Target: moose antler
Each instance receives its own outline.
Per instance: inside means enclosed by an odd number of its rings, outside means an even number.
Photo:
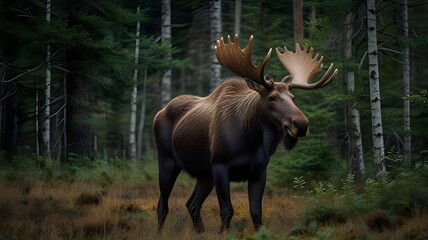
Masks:
[[[251,58],[251,54],[253,41],[253,36],[251,36],[245,48],[241,49],[238,42],[238,35],[236,34],[232,43],[231,39],[229,34],[228,37],[228,42],[229,43],[225,44],[223,37],[217,41],[215,48],[216,56],[220,64],[241,77],[245,78],[261,85],[268,89],[272,89],[274,84],[273,81],[266,81],[263,76],[264,68],[271,55],[272,49],[270,49],[262,63],[258,65],[254,65]]]
[[[319,73],[320,73],[322,68],[323,56],[318,60],[318,53],[313,57],[314,49],[311,47],[308,53],[306,43],[302,52],[300,45],[296,42],[296,48],[295,52],[288,51],[285,46],[283,55],[276,47],[276,52],[279,59],[283,65],[289,72],[292,77],[289,85],[289,89],[294,88],[309,89],[313,89],[320,88],[325,86],[335,78],[338,72],[336,68],[329,78],[329,76],[332,71],[333,67],[333,62],[329,67],[323,77],[318,81],[314,83],[309,83],[309,81]]]

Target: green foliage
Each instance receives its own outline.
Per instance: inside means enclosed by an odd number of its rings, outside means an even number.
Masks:
[[[291,186],[294,179],[302,176],[306,179],[310,179],[313,181],[317,181],[329,178],[333,164],[336,162],[336,157],[332,147],[321,140],[313,139],[307,139],[298,143],[296,147],[292,151],[284,153],[282,150],[273,156],[269,165],[269,178],[272,183],[277,186]],[[285,155],[285,158],[280,156]]]
[[[403,99],[406,99],[412,102],[417,102],[421,103],[426,104],[428,97],[428,91],[424,89],[425,90],[421,90],[419,94],[412,95],[407,97],[403,97]]]
[[[248,240],[269,240],[282,239],[277,236],[275,236],[267,229],[262,227],[262,228],[253,235],[248,238]]]
[[[72,182],[79,181],[92,181],[99,182],[103,185],[106,185],[117,182],[123,182],[132,183],[148,181],[152,182],[157,180],[157,163],[152,156],[146,156],[146,160],[143,164],[142,162],[134,163],[124,159],[114,158],[106,160],[90,160],[87,158],[82,158],[75,154],[68,154],[67,162],[63,163],[48,161],[40,156],[29,157],[27,156],[15,156],[9,164],[0,155],[0,182],[16,180],[27,181],[35,180],[52,181],[68,181]]]
[[[24,181],[33,179],[50,180],[54,177],[56,170],[55,164],[47,160],[41,156],[26,156],[28,155],[13,156],[11,161],[6,161],[4,154],[0,153],[0,181],[9,180],[22,180]]]
[[[259,230],[252,235],[244,238],[244,239],[251,240],[268,240],[283,239],[283,237],[280,237],[275,235],[267,229],[263,227],[262,226]],[[229,240],[242,239],[240,238],[235,236],[235,234],[229,233],[226,237],[225,239]]]
[[[78,74],[88,83],[85,94],[89,94],[90,101],[79,103],[90,106],[91,116],[86,121],[98,138],[99,145],[105,147],[110,158],[127,148],[124,136],[129,132],[129,99],[134,68],[140,71],[138,83],[142,84],[143,72],[147,70],[147,90],[146,129],[150,129],[153,116],[159,109],[160,75],[164,69],[173,68],[173,94],[208,94],[210,55],[209,24],[209,4],[198,1],[173,1],[173,34],[172,49],[160,43],[159,32],[161,22],[159,1],[144,1],[140,14],[136,14],[137,1],[106,0],[82,1],[77,24],[69,25],[69,5],[64,2],[54,2],[52,6],[52,18],[50,24],[46,23],[44,3],[27,0],[0,2],[0,28],[2,33],[0,55],[1,60],[11,57],[4,54],[12,49],[12,70],[19,72],[40,65],[39,69],[20,78],[14,86],[20,94],[20,139],[26,144],[34,146],[34,97],[36,88],[42,90],[44,73],[45,48],[48,43],[52,49],[52,88],[54,92],[52,108],[56,110],[60,109],[64,75],[69,65],[66,58],[68,49],[73,48],[82,52],[81,68]],[[281,149],[272,159],[270,180],[279,186],[291,186],[294,178],[303,176],[316,182],[330,178],[333,170],[337,171],[341,167],[336,158],[340,134],[344,129],[343,108],[350,102],[356,102],[360,111],[362,135],[364,139],[368,138],[371,129],[368,86],[365,56],[366,46],[363,2],[334,0],[328,1],[313,0],[304,2],[305,38],[302,42],[314,47],[319,54],[325,56],[324,69],[331,61],[340,70],[336,80],[324,89],[315,91],[293,90],[296,103],[309,118],[311,140],[302,139],[295,149],[285,154]],[[379,41],[382,48],[380,55],[380,80],[382,92],[382,119],[386,138],[394,133],[401,137],[404,133],[402,129],[402,87],[401,47],[409,44],[412,67],[412,89],[426,89],[427,72],[425,62],[427,39],[426,23],[424,19],[423,0],[411,0],[409,4],[409,26],[413,35],[408,38],[401,37],[400,22],[394,17],[399,8],[396,3],[380,2],[378,15],[380,19]],[[292,1],[243,1],[241,21],[241,47],[246,43],[250,35],[254,35],[253,58],[255,63],[262,61],[268,48],[285,46],[294,50],[293,31],[293,12]],[[417,94],[403,98],[412,101],[411,121],[412,125],[413,162],[426,159],[427,131],[426,90],[422,90]],[[351,11],[355,12],[352,57],[346,60],[342,58],[344,37],[345,17]],[[223,20],[223,35],[233,34],[234,2],[222,2]],[[288,73],[274,55],[266,66],[265,72],[278,81]],[[356,91],[352,94],[345,93],[343,81],[347,70],[355,71]],[[141,21],[140,58],[139,64],[134,64],[135,25],[137,21]],[[71,166],[93,168],[91,161],[68,156]],[[144,137],[144,148],[152,148],[152,132],[147,130]],[[392,176],[403,171],[395,166],[400,163],[387,160]],[[171,51],[174,59],[169,62],[164,58]],[[316,19],[310,19],[311,10],[316,10]],[[233,75],[223,68],[224,77]],[[369,147],[370,141],[363,140],[365,147]],[[43,99],[43,90],[39,92],[39,98]],[[367,160],[371,151],[365,151]]]
[[[299,176],[301,177],[295,177],[293,180],[293,189],[297,191],[301,191],[301,190],[305,189],[306,182],[303,177],[304,176]]]
[[[314,188],[313,196],[309,199],[310,207],[306,208],[302,215],[304,223],[308,226],[316,227],[328,225],[334,223],[345,223],[348,218],[352,218],[356,215],[361,215],[377,209],[383,209],[394,215],[400,215],[406,214],[410,215],[415,211],[424,210],[428,208],[426,201],[428,198],[428,164],[422,163],[417,163],[413,169],[401,173],[396,176],[385,183],[377,182],[368,179],[364,187],[361,191],[357,191],[356,184],[353,175],[349,174],[342,181],[340,188],[329,182],[326,183],[320,182]],[[299,177],[297,182],[304,182],[303,178]]]

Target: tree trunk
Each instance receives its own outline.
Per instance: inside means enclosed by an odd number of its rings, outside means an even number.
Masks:
[[[4,81],[5,76],[13,77],[18,74],[12,68],[8,68],[16,61],[17,51],[17,42],[15,37],[9,34],[6,34],[1,37],[4,39],[3,52],[5,56],[4,69],[2,72],[0,103],[2,106],[0,132],[0,149],[5,150],[6,156],[10,161],[17,152],[18,136],[18,94],[15,80],[11,81]],[[13,1],[9,0],[2,2],[1,7],[8,9],[4,17],[8,21],[14,21],[17,16],[9,10]]]
[[[67,79],[67,74],[64,75],[63,84],[63,90],[64,100],[63,119],[63,142],[63,156],[65,160],[67,157],[67,138],[68,140],[67,133],[67,121],[68,123],[67,116],[68,106]]]
[[[404,144],[403,149],[404,163],[406,167],[411,167],[411,140],[410,107],[410,99],[403,99],[404,125]],[[409,49],[409,45],[405,42],[403,53],[403,82],[404,96],[410,96],[410,72]],[[407,0],[403,0],[402,18],[403,32],[404,37],[407,38],[408,36],[408,9]]]
[[[357,180],[362,181],[365,177],[365,169],[363,156],[362,139],[361,135],[360,122],[359,111],[356,107],[355,99],[347,107],[347,125],[349,137],[350,141],[349,142],[350,149],[348,162],[348,172],[355,175]],[[346,17],[345,28],[345,50],[344,54],[346,61],[352,58],[353,23],[352,25],[355,16],[354,12],[350,12]],[[355,89],[355,76],[354,71],[348,71],[345,76],[348,94],[354,93]]]
[[[234,33],[240,35],[241,25],[241,18],[242,4],[242,0],[235,0],[235,14]]]
[[[165,45],[171,47],[171,4],[170,0],[162,0],[162,24],[161,28],[162,42]],[[162,78],[161,102],[163,107],[166,106],[171,99],[171,93],[172,89],[171,84],[171,69],[167,69]],[[166,61],[170,63],[172,56],[170,50],[166,57]]]
[[[303,38],[304,37],[303,24],[303,0],[293,0],[293,8],[294,28],[294,39],[296,43],[300,42]]]
[[[317,18],[317,11],[316,6],[311,6],[310,17],[310,26],[309,37],[310,39],[314,39],[316,34],[317,22],[316,24]]]
[[[35,144],[36,156],[39,156],[40,154],[39,137],[39,101],[39,93],[37,83],[36,81],[36,88],[35,105],[35,130],[36,140]]]
[[[51,150],[50,141],[51,143],[50,134],[50,108],[51,102],[50,104],[51,94],[51,51],[49,43],[46,47],[46,61],[45,90],[45,95],[44,118],[44,124],[42,132],[43,132],[43,155],[47,161],[51,161]],[[51,19],[51,0],[46,0],[46,20],[49,25],[50,23]]]
[[[137,158],[140,162],[142,160],[142,156],[143,138],[143,133],[145,121],[146,101],[146,96],[147,70],[145,70],[144,73],[143,87],[142,100],[141,108],[140,113],[140,120],[138,129],[137,154]]]
[[[6,92],[11,92],[11,95],[7,97],[4,101],[5,105],[4,106],[4,115],[5,119],[4,134],[4,148],[9,158],[17,154],[18,135],[18,92],[12,88],[11,84],[7,84]]]
[[[211,60],[211,86],[210,88],[212,92],[220,83],[221,81],[221,67],[215,55],[214,48],[215,45],[217,40],[220,39],[222,30],[221,7],[221,0],[215,0],[211,1],[210,13],[211,37],[211,53],[212,51]]]
[[[379,79],[378,59],[378,55],[376,19],[376,4],[375,0],[367,0],[367,16],[368,38],[368,48],[369,70],[370,99],[371,106],[372,126],[373,154],[377,181],[385,181],[387,176],[385,165],[384,145],[382,120],[381,109],[381,99]]]
[[[140,21],[137,21],[136,32],[135,49],[134,62],[135,66],[133,78],[133,88],[131,96],[131,107],[130,124],[129,147],[129,156],[131,160],[135,162],[137,160],[136,151],[136,138],[135,133],[136,125],[137,103],[137,98],[138,76],[138,65],[137,67],[139,60],[139,48],[140,26]],[[139,14],[140,10],[140,6],[137,9],[137,14]]]
[[[67,84],[66,84],[68,96],[67,104],[67,148],[68,146],[67,153],[74,153],[81,157],[87,157],[92,160],[94,159],[93,146],[93,134],[89,125],[90,113],[89,105],[90,102],[88,90],[82,73],[84,66],[83,59],[84,61],[83,52],[79,49],[73,47],[68,49],[66,55],[67,67],[69,71],[67,74]],[[79,17],[81,2],[80,0],[70,0],[68,11],[68,27],[72,28],[79,25]]]

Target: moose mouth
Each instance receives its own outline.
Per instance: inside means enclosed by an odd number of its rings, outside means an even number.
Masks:
[[[291,138],[296,139],[298,138],[298,136],[292,132],[288,127],[287,129],[287,133]]]
[[[283,144],[285,149],[289,150],[293,148],[297,143],[298,139],[298,136],[294,133],[288,128],[286,128],[286,130],[283,135]]]

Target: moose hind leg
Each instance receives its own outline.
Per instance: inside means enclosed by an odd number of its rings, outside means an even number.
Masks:
[[[158,231],[161,232],[164,222],[169,210],[168,204],[168,200],[173,187],[178,175],[181,171],[181,167],[174,164],[170,164],[175,160],[171,159],[162,159],[168,161],[169,164],[162,164],[161,158],[159,161],[159,179],[160,197],[158,203],[157,209],[158,223]]]
[[[194,227],[196,232],[200,233],[204,232],[204,228],[200,213],[201,208],[203,203],[211,192],[213,188],[213,183],[212,179],[198,179],[196,185],[192,194],[186,204],[187,207],[193,222]]]

